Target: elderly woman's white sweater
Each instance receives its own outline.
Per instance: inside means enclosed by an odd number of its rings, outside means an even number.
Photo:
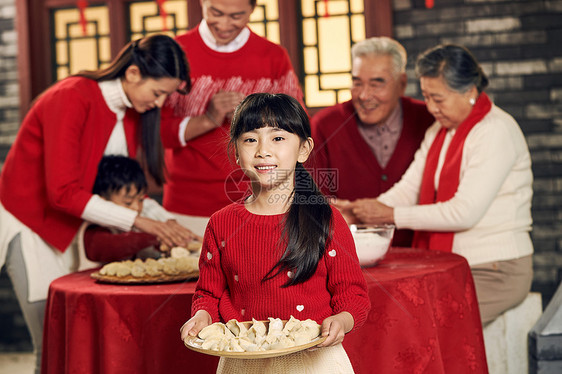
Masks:
[[[397,228],[433,231],[454,231],[453,252],[465,257],[471,266],[488,262],[514,259],[532,254],[533,246],[529,234],[532,222],[531,213],[532,185],[533,179],[530,156],[524,135],[515,120],[503,110],[493,105],[491,110],[469,133],[464,144],[458,189],[453,198],[447,201],[426,205],[417,205],[422,176],[428,151],[441,125],[437,122],[428,129],[424,139],[412,163],[401,180],[388,191],[378,197],[379,201],[394,208],[394,217]],[[436,186],[438,182],[445,154],[455,131],[450,130],[441,151],[435,178]]]

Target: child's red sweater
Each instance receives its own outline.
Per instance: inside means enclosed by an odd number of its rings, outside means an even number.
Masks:
[[[365,280],[359,265],[352,236],[341,214],[333,208],[332,236],[313,276],[305,282],[294,286],[282,288],[292,274],[285,270],[272,279],[262,283],[263,278],[282,256],[284,249],[279,247],[283,215],[255,215],[246,210],[244,204],[234,203],[220,210],[212,216],[206,231],[200,261],[200,276],[192,305],[192,314],[201,309],[210,313],[214,321],[236,319],[241,321],[255,319],[262,320],[272,317],[289,319],[291,315],[302,320],[310,318],[320,323],[327,317],[347,310],[354,318],[354,328],[361,326],[364,322],[370,307]]]

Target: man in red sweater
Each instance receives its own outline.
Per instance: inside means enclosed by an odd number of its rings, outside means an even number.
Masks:
[[[404,47],[394,40],[384,37],[374,37],[355,44],[352,49],[352,75],[351,100],[322,110],[313,117],[311,123],[315,149],[311,164],[315,169],[313,173],[323,192],[338,199],[338,206],[342,206],[343,200],[354,200],[359,198],[376,197],[387,190],[400,179],[412,161],[415,153],[424,137],[426,129],[434,122],[434,118],[428,113],[424,103],[404,96],[407,82],[407,77],[405,72],[407,57]],[[395,234],[393,245],[410,246],[412,237],[412,231],[398,230]],[[350,223],[359,221],[347,213],[346,218]]]
[[[211,214],[243,196],[249,185],[232,157],[228,157],[227,146],[230,120],[235,108],[246,95],[256,92],[285,93],[294,97],[302,103],[302,91],[285,49],[253,33],[247,26],[251,15],[256,5],[256,0],[201,0],[203,20],[199,25],[176,39],[187,54],[191,70],[192,90],[188,96],[172,95],[163,109],[161,133],[166,152],[167,182],[164,187],[163,204],[168,211],[177,213],[177,220],[201,236]]]

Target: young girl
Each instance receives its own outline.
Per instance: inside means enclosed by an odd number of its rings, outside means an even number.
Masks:
[[[288,95],[259,93],[248,96],[237,108],[231,125],[231,144],[235,148],[236,161],[251,180],[251,195],[240,202],[229,205],[213,215],[206,229],[200,262],[200,276],[192,306],[192,317],[181,329],[182,340],[189,335],[193,336],[212,322],[233,320],[266,320],[269,316],[288,320],[291,315],[301,320],[310,318],[322,324],[322,335],[327,337],[318,350],[299,352],[293,355],[259,360],[242,360],[221,358],[217,373],[270,372],[274,366],[279,373],[300,372],[306,367],[309,373],[352,373],[353,369],[341,344],[346,333],[363,324],[370,308],[365,281],[359,266],[352,236],[341,214],[329,205],[303,166],[313,148],[308,116],[298,102]]]

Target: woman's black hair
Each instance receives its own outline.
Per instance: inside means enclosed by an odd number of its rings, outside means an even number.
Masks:
[[[477,60],[469,50],[465,46],[450,44],[445,44],[434,47],[427,50],[420,55],[417,60],[415,69],[417,77],[430,77],[434,78],[442,76],[448,86],[453,90],[460,93],[466,92],[474,85],[480,94],[488,85],[488,78],[481,68]]]
[[[92,193],[99,195],[107,199],[111,198],[111,194],[118,192],[125,187],[128,193],[133,185],[139,192],[147,190],[147,183],[144,172],[140,164],[135,160],[126,156],[116,155],[103,156],[98,166],[98,170]]]
[[[283,221],[284,226],[281,241],[287,247],[278,263],[263,277],[262,282],[273,278],[285,270],[291,270],[294,275],[284,286],[285,287],[305,282],[315,273],[318,263],[324,254],[327,242],[331,234],[332,210],[326,198],[320,191],[309,173],[300,162],[297,162],[295,172],[295,187],[292,193],[292,199],[290,207]],[[279,128],[296,135],[304,142],[309,140],[311,133],[309,119],[307,114],[297,100],[290,96],[283,94],[255,93],[245,98],[236,109],[232,121],[230,135],[230,145],[233,146],[242,134],[252,130],[267,127]]]
[[[181,94],[187,94],[191,88],[191,84],[189,66],[184,52],[177,42],[169,36],[161,34],[155,34],[128,43],[119,53],[117,57],[105,68],[94,71],[82,71],[74,75],[100,81],[112,80],[123,77],[128,67],[134,65],[138,67],[142,77],[155,79],[164,78],[178,78],[181,82],[180,87],[177,91]],[[141,129],[140,136],[142,151],[142,158],[150,175],[159,186],[165,182],[165,171],[163,151],[160,135],[160,111],[158,107],[141,114]]]

